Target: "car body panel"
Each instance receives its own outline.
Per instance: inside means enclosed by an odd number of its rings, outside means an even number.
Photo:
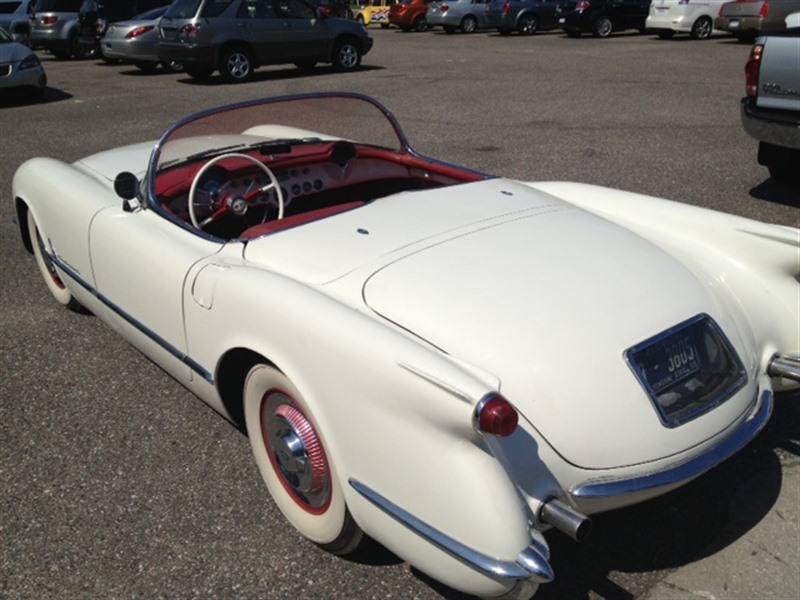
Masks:
[[[718,15],[721,7],[725,0],[653,0],[644,26],[649,30],[660,31],[668,31],[682,33],[691,33],[699,19],[707,19],[712,25]]]
[[[100,46],[103,56],[109,59],[158,64],[159,61],[156,48],[158,40],[158,24],[167,7],[165,6],[145,13],[134,19],[110,23],[100,41]]]
[[[419,30],[423,30],[427,28],[427,24],[428,0],[401,0],[390,6],[389,11],[389,23],[407,31],[414,29]]]
[[[736,0],[722,5],[714,24],[716,29],[729,32],[744,41],[753,41],[757,35],[780,31],[786,28],[785,18],[790,14],[798,11],[798,2],[794,0]]]
[[[29,40],[32,47],[37,48],[43,48],[62,58],[79,55],[78,50],[78,11],[82,0],[38,0],[34,5],[33,12],[29,14]]]
[[[47,84],[47,78],[44,70],[37,56],[30,48],[14,40],[5,29],[0,29],[0,90],[21,89],[25,90],[35,97],[40,96]]]
[[[395,3],[395,0],[372,0],[370,4],[354,8],[355,14],[355,20],[365,25],[376,24],[386,27],[389,25],[389,9],[391,5]]]
[[[543,31],[556,29],[560,26],[556,17],[556,10],[559,4],[559,0],[492,0],[487,4],[486,15],[487,26],[497,29],[503,33],[517,30],[522,17],[526,15],[534,15],[537,20],[536,30]]]
[[[222,4],[190,0],[186,2],[173,4],[161,20],[159,26],[158,56],[161,61],[176,61],[187,67],[214,70],[218,67],[223,50],[227,48],[239,48],[252,55],[255,67],[267,64],[332,62],[335,47],[341,40],[355,40],[364,55],[372,48],[372,39],[362,26],[350,20],[325,16],[311,6],[299,0],[280,2],[276,0],[235,0]],[[186,35],[186,28],[192,28],[193,33]]]
[[[617,2],[609,0],[590,0],[588,8],[582,8],[578,0],[568,0],[559,4],[556,12],[559,24],[566,31],[584,33],[592,32],[595,24],[602,18],[610,18],[614,31],[636,29],[644,31],[646,19],[649,13],[651,0],[624,0]]]
[[[79,301],[221,414],[241,425],[241,395],[250,361],[274,364],[300,393],[320,432],[351,516],[366,533],[437,580],[469,594],[526,598],[552,577],[541,509],[556,497],[570,509],[590,513],[619,507],[667,492],[708,470],[753,439],[771,414],[771,386],[797,388],[798,382],[767,376],[774,354],[800,354],[799,231],[608,188],[561,182],[525,182],[496,178],[422,156],[412,149],[390,111],[359,94],[317,94],[250,102],[194,115],[172,126],[159,142],[117,149],[70,164],[42,157],[26,161],[14,175],[13,192],[22,224],[32,217],[58,277]],[[742,365],[736,388],[719,391],[689,420],[668,427],[661,422],[650,392],[625,356],[655,336],[667,342],[686,320],[713,320]],[[482,402],[502,394],[518,413],[519,425],[504,438],[481,430]],[[138,193],[123,200],[112,191],[121,170],[139,175]],[[269,166],[281,186],[262,185],[244,153]],[[377,131],[367,113],[383,121],[385,143],[352,141]],[[360,205],[335,214],[317,212],[357,200]],[[234,211],[239,194],[253,202],[245,212]],[[197,224],[196,213],[220,218]],[[725,349],[707,337],[710,350]]]
[[[430,27],[440,26],[452,31],[462,26],[466,17],[473,19],[477,29],[483,29],[489,27],[485,19],[487,5],[490,0],[457,0],[453,1],[441,0],[429,2],[426,18]]]

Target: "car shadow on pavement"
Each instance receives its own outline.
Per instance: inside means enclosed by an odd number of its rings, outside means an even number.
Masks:
[[[551,564],[556,575],[555,582],[540,586],[534,600],[549,600],[602,598],[606,600],[629,600],[642,596],[668,572],[717,553],[745,535],[767,515],[775,504],[782,487],[781,455],[789,455],[789,461],[800,455],[800,392],[776,395],[774,415],[759,436],[735,456],[687,485],[661,497],[631,507],[593,516],[593,532],[585,543],[578,544],[556,530],[546,533],[551,550]],[[469,600],[474,597],[453,590],[412,567],[410,572],[447,600]],[[368,564],[389,564],[385,560],[401,561],[386,549],[372,547],[373,561],[356,560]]]
[[[242,83],[230,83],[225,80],[217,73],[206,79],[193,79],[187,75],[178,79],[178,83],[190,85],[211,86],[229,85],[239,87],[270,81],[288,80],[335,74],[340,75],[347,74],[338,72],[331,65],[318,65],[310,70],[304,70],[293,66],[286,68],[262,68],[255,71],[250,80]],[[362,72],[385,70],[383,66],[363,65],[353,72],[364,73]]]
[[[24,90],[4,90],[0,97],[0,108],[7,108],[32,105],[35,104],[48,104],[63,101],[72,98],[73,96],[57,88],[47,87],[40,99],[33,97]]]
[[[800,207],[800,189],[794,188],[785,184],[779,183],[772,178],[768,178],[760,184],[756,186],[749,191],[750,196],[754,198],[793,207]]]

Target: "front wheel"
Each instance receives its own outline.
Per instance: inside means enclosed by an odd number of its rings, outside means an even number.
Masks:
[[[361,62],[362,55],[360,48],[353,41],[347,40],[338,43],[335,47],[332,58],[332,63],[335,70],[341,72],[352,71],[358,68]]]
[[[610,36],[613,30],[613,26],[612,22],[608,17],[602,16],[595,21],[592,27],[592,32],[595,37],[602,38],[606,38]]]
[[[363,532],[353,520],[346,505],[335,467],[327,450],[324,437],[302,394],[281,371],[266,365],[257,365],[249,373],[245,381],[244,402],[245,421],[253,453],[260,472],[276,504],[286,518],[303,535],[327,551],[337,554],[347,554],[356,550],[364,538]]]
[[[85,313],[86,309],[75,299],[58,274],[54,262],[47,249],[42,235],[31,210],[28,208],[27,216],[28,229],[36,262],[47,287],[53,297],[61,304],[73,312]]]

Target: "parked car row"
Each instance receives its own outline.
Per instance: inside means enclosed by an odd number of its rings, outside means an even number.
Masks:
[[[617,31],[627,30],[652,31],[665,40],[678,33],[687,34],[696,39],[706,39],[714,32],[729,32],[741,40],[751,42],[759,33],[785,29],[784,18],[799,9],[797,0],[627,0],[400,0],[394,3],[390,0],[373,0],[373,4],[381,11],[388,5],[387,20],[372,19],[374,6],[366,7],[357,13],[363,23],[378,22],[383,26],[394,25],[405,31],[425,31],[439,26],[447,33],[471,33],[481,29],[493,29],[505,36],[515,31],[521,35],[530,35],[539,31],[561,29],[574,38],[585,33],[604,38]]]

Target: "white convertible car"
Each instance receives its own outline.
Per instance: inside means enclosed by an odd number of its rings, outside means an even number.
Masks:
[[[55,299],[70,309],[91,311],[203,400],[248,432],[257,465],[279,509],[304,536],[336,554],[355,551],[366,534],[434,578],[456,589],[484,597],[527,598],[553,577],[544,531],[554,528],[582,540],[590,527],[589,515],[648,499],[683,485],[732,455],[756,436],[771,415],[773,390],[797,387],[800,376],[800,231],[613,189],[570,183],[529,183],[494,177],[427,158],[412,150],[393,115],[378,102],[357,94],[317,94],[268,99],[220,108],[189,117],[170,128],[158,142],[113,149],[69,164],[49,158],[30,159],[15,173],[13,190],[21,233]]]

